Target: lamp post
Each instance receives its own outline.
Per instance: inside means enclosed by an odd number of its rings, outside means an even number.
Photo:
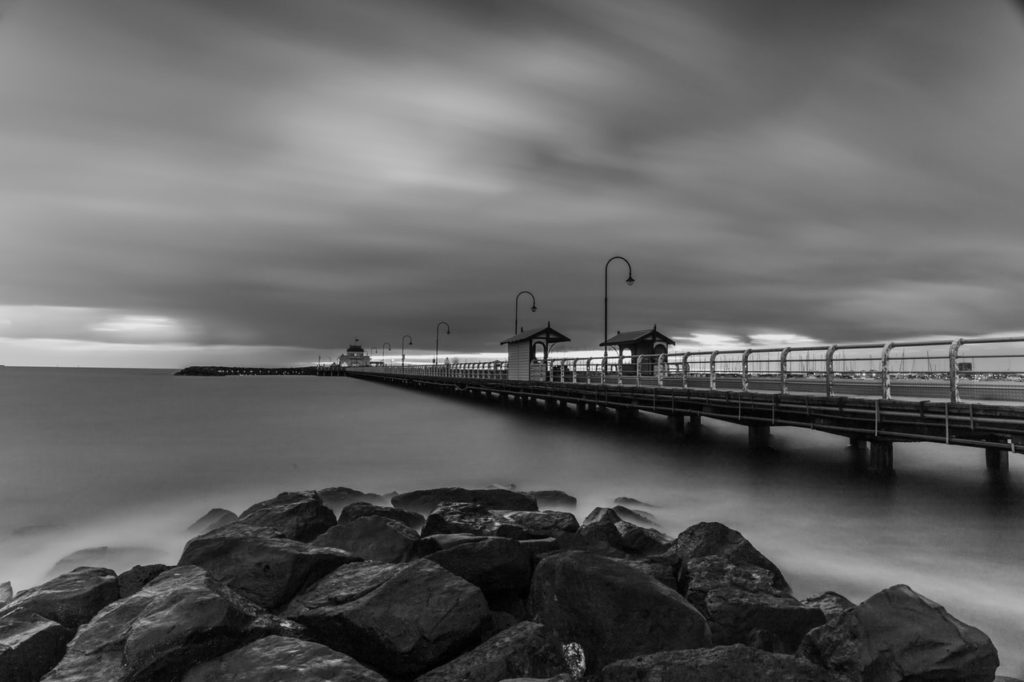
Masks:
[[[536,305],[536,301],[533,293],[527,290],[523,290],[516,295],[515,302],[515,313],[514,332],[513,336],[519,333],[518,316],[518,304],[520,296],[524,294],[529,294],[532,302],[531,308],[531,312],[536,312],[537,308]]]
[[[401,345],[401,365],[404,369],[405,363],[405,339],[408,338],[410,347],[413,343],[411,335],[407,335],[403,335]]]
[[[604,328],[602,373],[607,373],[607,362],[608,348],[607,344],[608,338],[608,268],[612,261],[617,260],[621,260],[627,265],[628,271],[627,279],[625,281],[628,286],[632,286],[635,282],[632,273],[631,265],[627,259],[621,256],[612,256],[606,263],[604,271]]]
[[[436,327],[435,346],[435,352],[434,365],[436,365],[438,356],[439,340],[439,331],[442,324],[446,326],[446,334],[450,334],[451,329],[448,323],[444,321],[439,321]]]
[[[383,362],[385,362],[384,354],[385,346],[387,350],[392,350],[391,344],[388,342],[383,342],[381,349],[382,361]]]

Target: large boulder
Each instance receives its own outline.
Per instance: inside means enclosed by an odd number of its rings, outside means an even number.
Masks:
[[[81,567],[20,593],[0,609],[0,619],[16,610],[24,610],[37,614],[73,630],[92,619],[101,609],[119,598],[117,577],[114,571],[105,568]]]
[[[388,497],[373,493],[366,492],[342,486],[337,486],[316,490],[317,494],[321,497],[322,503],[337,513],[347,505],[358,502],[365,502],[376,505],[388,504]]]
[[[203,569],[195,566],[185,566],[168,570],[134,595],[109,605],[78,631],[61,662],[44,679],[50,682],[117,682],[178,679],[189,668],[268,634],[300,634],[299,626],[273,617],[210,577]]]
[[[472,503],[441,503],[430,513],[421,532],[425,536],[440,534],[469,534],[483,536],[496,536],[517,539],[528,537],[528,532],[524,527],[505,518],[500,514],[493,512],[484,505]]]
[[[535,498],[539,506],[575,509],[577,505],[577,499],[576,497],[561,490],[540,490],[536,491],[527,491],[527,494]]]
[[[7,682],[35,682],[59,662],[65,653],[67,644],[74,634],[72,630],[38,614],[23,610],[17,610],[0,618],[0,680]]]
[[[673,539],[654,529],[642,527],[628,521],[624,521],[614,509],[598,507],[593,510],[579,527],[578,536],[592,542],[599,542],[632,556],[648,556],[666,553],[673,547]]]
[[[347,505],[341,509],[338,518],[338,523],[342,523],[368,516],[381,516],[401,523],[415,530],[422,528],[425,522],[425,517],[415,512],[387,506],[376,505],[366,502],[356,502]]]
[[[134,594],[151,581],[170,567],[162,564],[149,564],[147,565],[137,565],[119,574],[117,578],[119,593],[119,598],[124,599]]]
[[[351,570],[336,572],[324,580],[335,585],[317,585],[295,599],[283,613],[287,616],[309,626],[325,644],[346,653],[389,676],[404,677],[417,675],[443,663],[477,643],[489,621],[488,603],[479,589],[431,561],[420,560],[391,571],[392,564],[372,575],[366,570],[363,575],[353,575]]]
[[[714,644],[747,644],[779,653],[794,653],[807,632],[825,622],[825,615],[818,606],[802,604],[787,591],[774,587],[775,576],[768,570],[748,564],[740,565],[731,564],[720,556],[706,556],[688,561],[686,568],[688,581],[685,593],[687,600],[696,607],[708,618]]]
[[[856,606],[851,601],[844,596],[833,591],[827,591],[820,594],[801,600],[803,604],[817,608],[821,610],[828,621],[840,615],[847,610]]]
[[[533,677],[544,678],[569,671],[562,653],[561,644],[547,626],[532,622],[521,622],[498,633],[479,646],[451,661],[417,678],[417,682],[496,682],[518,677]]]
[[[599,682],[827,682],[836,678],[818,666],[796,656],[770,653],[740,645],[696,649],[664,651],[615,662],[603,668],[597,678]]]
[[[341,565],[362,560],[342,550],[325,547],[315,547],[283,537],[275,529],[252,526],[239,522],[212,531],[189,541],[184,549],[179,564],[201,566],[215,578],[265,608],[273,610],[284,604],[303,588]]]
[[[665,650],[702,647],[710,645],[710,633],[704,617],[677,592],[670,589],[653,578],[621,561],[608,557],[576,551],[568,551],[545,555],[535,569],[528,602],[537,622],[548,624],[563,642],[578,642],[584,650],[588,668],[593,671],[617,659]]]
[[[693,559],[709,556],[720,556],[731,564],[756,566],[772,572],[774,587],[788,591],[789,586],[780,569],[752,545],[741,533],[718,522],[702,522],[689,527],[677,536],[673,549],[685,563]]]
[[[79,567],[105,567],[117,571],[136,564],[153,562],[162,557],[163,553],[156,548],[136,546],[96,546],[77,550],[59,559],[46,574],[47,579],[68,573]]]
[[[546,511],[511,511],[499,512],[500,516],[519,526],[524,527],[528,538],[542,538],[549,537],[556,538],[566,534],[578,532],[580,526],[576,518],[572,513],[561,511],[544,510]]]
[[[227,679],[236,682],[321,682],[325,680],[344,680],[348,682],[386,682],[385,678],[347,655],[319,644],[291,637],[272,635],[260,639],[189,670],[181,682],[222,682]]]
[[[800,648],[800,654],[831,671],[842,674],[851,680],[891,682],[907,679],[934,680],[955,680],[963,682],[990,682],[999,663],[997,652],[990,639],[981,631],[956,619],[941,606],[903,585],[896,585],[879,592],[860,604],[808,633]]]
[[[366,560],[385,562],[401,562],[408,556],[419,539],[419,535],[407,525],[382,516],[362,516],[352,520],[340,522],[315,539],[311,544],[320,547],[331,547],[343,550]]]
[[[487,595],[502,593],[525,594],[529,588],[532,575],[531,554],[515,540],[499,537],[476,537],[470,540],[427,555],[426,559],[435,562],[452,573],[479,587]]]
[[[394,496],[390,503],[397,508],[410,510],[423,514],[428,514],[442,503],[461,503],[476,504],[491,510],[538,511],[537,502],[533,496],[515,491],[500,489],[468,489],[452,487],[412,491]]]
[[[250,525],[268,527],[278,530],[290,539],[307,542],[318,536],[336,523],[335,513],[323,503],[321,497],[314,490],[304,492],[283,492],[273,499],[260,502],[248,508],[239,515],[239,520]]]
[[[213,508],[188,527],[187,531],[194,535],[203,534],[221,527],[225,526],[238,520],[238,515],[232,511],[220,508]]]

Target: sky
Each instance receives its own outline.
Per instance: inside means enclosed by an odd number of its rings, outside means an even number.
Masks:
[[[464,358],[497,351],[514,330],[516,292],[529,290],[517,312],[521,328],[550,324],[573,340],[561,349],[593,350],[602,339],[606,262],[615,255],[628,259],[636,285],[627,288],[625,262],[608,264],[609,333],[656,326],[681,344],[710,339],[732,349],[761,341],[838,343],[913,338],[1023,334],[1024,206],[1024,14],[1009,0],[248,0],[0,0],[0,364],[176,367],[190,364],[287,365],[334,357],[356,338],[369,350],[413,338],[411,353]]]

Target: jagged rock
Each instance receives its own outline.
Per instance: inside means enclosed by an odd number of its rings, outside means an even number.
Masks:
[[[306,585],[322,577],[341,565],[362,559],[338,549],[312,546],[282,537],[279,531],[237,522],[189,540],[178,564],[202,566],[215,578],[264,608],[275,609],[284,604]]]
[[[380,495],[340,486],[317,490],[324,504],[335,512],[339,512],[347,505],[358,502],[364,502],[376,505],[387,505],[391,495]]]
[[[0,607],[11,601],[14,595],[12,585],[9,580],[0,584]]]
[[[611,509],[624,521],[643,525],[656,526],[659,524],[653,514],[646,512],[630,508],[616,503]]]
[[[338,548],[366,560],[386,562],[401,562],[407,557],[419,539],[419,535],[406,525],[382,516],[362,516],[350,521],[340,522],[318,537],[310,544],[314,546]]]
[[[299,626],[274,617],[213,579],[201,567],[183,566],[166,571],[134,595],[110,604],[78,631],[61,662],[44,679],[50,682],[117,682],[179,679],[184,672],[198,663],[215,657],[268,634],[301,634]]]
[[[757,550],[741,533],[717,522],[702,522],[688,528],[678,535],[673,548],[685,563],[692,559],[708,556],[720,556],[730,563],[738,565],[750,565],[766,569],[772,573],[774,586],[780,589],[789,590],[788,584],[778,567]]]
[[[150,564],[148,565],[137,565],[126,571],[118,575],[117,580],[119,591],[119,598],[124,599],[134,594],[156,577],[168,569],[168,566],[161,564]]]
[[[540,490],[538,491],[528,491],[527,494],[533,496],[539,506],[552,507],[560,507],[572,509],[576,508],[577,504],[577,498],[572,495],[560,490]]]
[[[117,578],[113,570],[103,568],[81,567],[20,593],[0,609],[0,619],[16,610],[25,610],[37,614],[73,630],[92,619],[100,610],[119,597]]]
[[[23,610],[17,610],[0,618],[0,680],[7,682],[35,682],[58,663],[65,654],[67,644],[74,634],[73,630],[65,627],[56,622],[35,613]]]
[[[325,680],[344,680],[348,682],[386,682],[385,678],[347,655],[319,644],[290,637],[270,635],[190,669],[181,682],[222,682],[227,679],[236,682],[321,682]]]
[[[614,662],[604,667],[597,678],[598,682],[746,682],[828,682],[833,679],[838,680],[818,666],[796,656],[771,653],[736,644],[736,645],[660,652]]]
[[[421,529],[425,522],[425,517],[420,514],[406,510],[376,505],[365,502],[357,502],[346,505],[341,511],[338,518],[338,524],[368,516],[381,516],[401,523],[415,530]]]
[[[800,647],[800,654],[829,670],[843,675],[852,680],[886,682],[910,679],[973,682],[991,681],[999,664],[997,652],[990,639],[979,630],[956,619],[941,606],[903,585],[896,585],[878,593],[824,625],[809,632]]]
[[[377,565],[387,567],[381,573],[352,576],[352,570],[337,571],[292,602],[284,612],[285,616],[307,625],[330,647],[344,652],[390,676],[414,676],[437,666],[477,643],[489,620],[488,604],[479,589],[431,561],[420,560],[388,572],[394,565]],[[324,581],[338,585],[350,592],[340,595]]]
[[[333,511],[324,505],[319,495],[313,490],[303,492],[285,492],[272,499],[260,502],[243,511],[238,520],[250,525],[274,528],[282,532],[287,538],[304,542],[308,542],[327,530],[337,522]]]
[[[421,532],[423,536],[439,534],[469,534],[483,536],[496,536],[517,539],[528,537],[524,527],[510,521],[491,511],[485,506],[472,503],[441,503],[430,513]]]
[[[452,487],[407,492],[393,497],[390,503],[396,508],[409,510],[427,515],[442,503],[465,503],[478,505],[490,510],[538,511],[537,500],[530,495],[515,491],[500,489],[468,489]]]
[[[513,676],[532,676],[547,677],[567,672],[567,667],[562,655],[560,643],[548,627],[538,623],[522,622],[498,633],[476,648],[441,666],[417,678],[417,682],[499,682]]]
[[[747,564],[740,566],[730,563],[720,556],[706,556],[689,561],[687,565],[688,582],[685,594],[688,601],[699,609],[708,619],[714,644],[749,644],[779,653],[794,653],[807,631],[825,622],[824,613],[817,607],[804,605],[785,590],[774,587],[774,575],[766,569]]]
[[[337,628],[335,621],[341,607],[370,593],[399,573],[403,566],[367,561],[341,566],[311,585],[298,595],[281,611],[281,615],[307,626],[329,644],[335,639],[343,637],[342,631]]]
[[[805,605],[815,607],[820,609],[828,620],[840,615],[848,609],[855,606],[851,601],[841,594],[831,591],[827,591],[821,594],[801,600]]]
[[[511,511],[499,512],[500,516],[515,524],[524,527],[528,537],[538,538],[553,537],[559,537],[564,534],[577,532],[580,526],[575,516],[568,512],[546,510],[544,511]]]
[[[153,562],[162,556],[161,552],[153,548],[145,547],[120,547],[100,546],[78,550],[59,559],[47,573],[47,579],[57,576],[62,575],[80,567],[104,567],[116,570],[136,564]]]
[[[609,546],[630,555],[648,556],[668,552],[673,546],[673,539],[656,530],[642,527],[621,519],[617,512],[611,509],[598,507],[591,512],[580,526],[578,535],[588,541],[605,543]]]
[[[423,557],[435,552],[450,548],[468,542],[474,542],[480,539],[482,536],[465,533],[457,533],[447,534],[441,533],[428,536],[422,536],[417,542],[411,554],[417,558]]]
[[[588,669],[594,671],[617,659],[663,650],[700,647],[710,645],[710,633],[704,617],[678,593],[668,588],[653,578],[623,562],[603,556],[573,551],[545,555],[535,569],[528,603],[537,621],[550,625],[562,642],[578,642],[585,651]]]
[[[188,527],[187,532],[194,534],[203,534],[212,530],[225,526],[238,520],[238,515],[231,511],[220,508],[213,508]]]
[[[529,552],[514,540],[498,537],[476,537],[471,541],[458,544],[427,555],[426,559],[434,562],[478,587],[486,594],[509,592],[522,595],[529,589],[532,573],[532,564]]]

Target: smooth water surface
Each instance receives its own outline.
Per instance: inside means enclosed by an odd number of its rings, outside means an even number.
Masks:
[[[120,572],[134,563],[175,563],[187,537],[183,529],[213,506],[237,511],[279,492],[341,485],[380,493],[446,485],[515,485],[523,489],[561,488],[580,498],[578,517],[623,495],[652,503],[663,530],[673,535],[697,521],[718,520],[739,530],[784,570],[799,598],[833,588],[857,602],[890,585],[904,583],[945,606],[955,616],[988,632],[1000,650],[1002,674],[1024,676],[1024,570],[1024,490],[1017,470],[1021,458],[1011,454],[1009,478],[991,479],[981,451],[924,444],[896,444],[896,479],[888,482],[868,478],[851,467],[845,439],[794,429],[773,429],[773,454],[750,454],[742,428],[706,419],[700,436],[677,437],[662,419],[651,417],[630,428],[568,412],[556,415],[418,392],[347,378],[285,377],[176,377],[166,371],[0,368],[0,582],[11,579],[16,591],[43,581],[59,559],[76,550],[101,546],[132,549],[106,564]]]

